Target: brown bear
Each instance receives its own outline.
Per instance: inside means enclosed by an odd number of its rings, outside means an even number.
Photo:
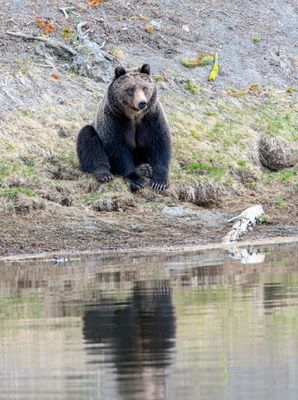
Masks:
[[[149,183],[140,173],[138,167],[143,164],[149,164],[152,170],[151,187],[157,190],[165,190],[169,184],[168,175],[171,156],[171,139],[169,127],[160,104],[157,98],[157,90],[155,82],[150,73],[150,66],[146,64],[140,68],[126,71],[123,67],[116,67],[114,78],[109,86],[105,95],[100,104],[93,124],[85,126],[79,133],[77,143],[77,152],[81,167],[84,172],[93,173],[99,181],[108,181],[113,179],[113,173],[122,176],[129,182],[132,190],[137,190],[145,186]]]

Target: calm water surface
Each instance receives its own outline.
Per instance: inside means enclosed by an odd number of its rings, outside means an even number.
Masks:
[[[210,400],[231,399],[239,400],[298,399],[298,248],[293,245],[264,249],[228,252],[223,250],[200,252],[194,254],[147,257],[93,257],[56,263],[52,260],[0,264],[0,399],[56,399],[102,399],[181,400],[206,399]]]

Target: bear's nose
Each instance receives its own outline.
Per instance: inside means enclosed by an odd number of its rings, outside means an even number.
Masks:
[[[146,108],[147,104],[147,102],[143,101],[139,103],[139,109],[142,110]]]

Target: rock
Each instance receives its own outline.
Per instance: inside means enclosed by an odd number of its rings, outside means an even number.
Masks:
[[[179,221],[188,225],[197,225],[207,227],[218,227],[224,224],[228,221],[228,216],[220,212],[206,211],[198,211],[190,209],[181,206],[177,206],[171,207],[167,206],[161,211],[165,216],[171,219],[179,219]]]

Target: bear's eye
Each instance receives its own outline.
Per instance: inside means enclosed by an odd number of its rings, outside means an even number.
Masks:
[[[147,93],[148,91],[148,89],[145,85],[142,89],[144,93]]]
[[[133,87],[129,87],[127,90],[128,95],[132,96],[134,94],[135,88]]]

